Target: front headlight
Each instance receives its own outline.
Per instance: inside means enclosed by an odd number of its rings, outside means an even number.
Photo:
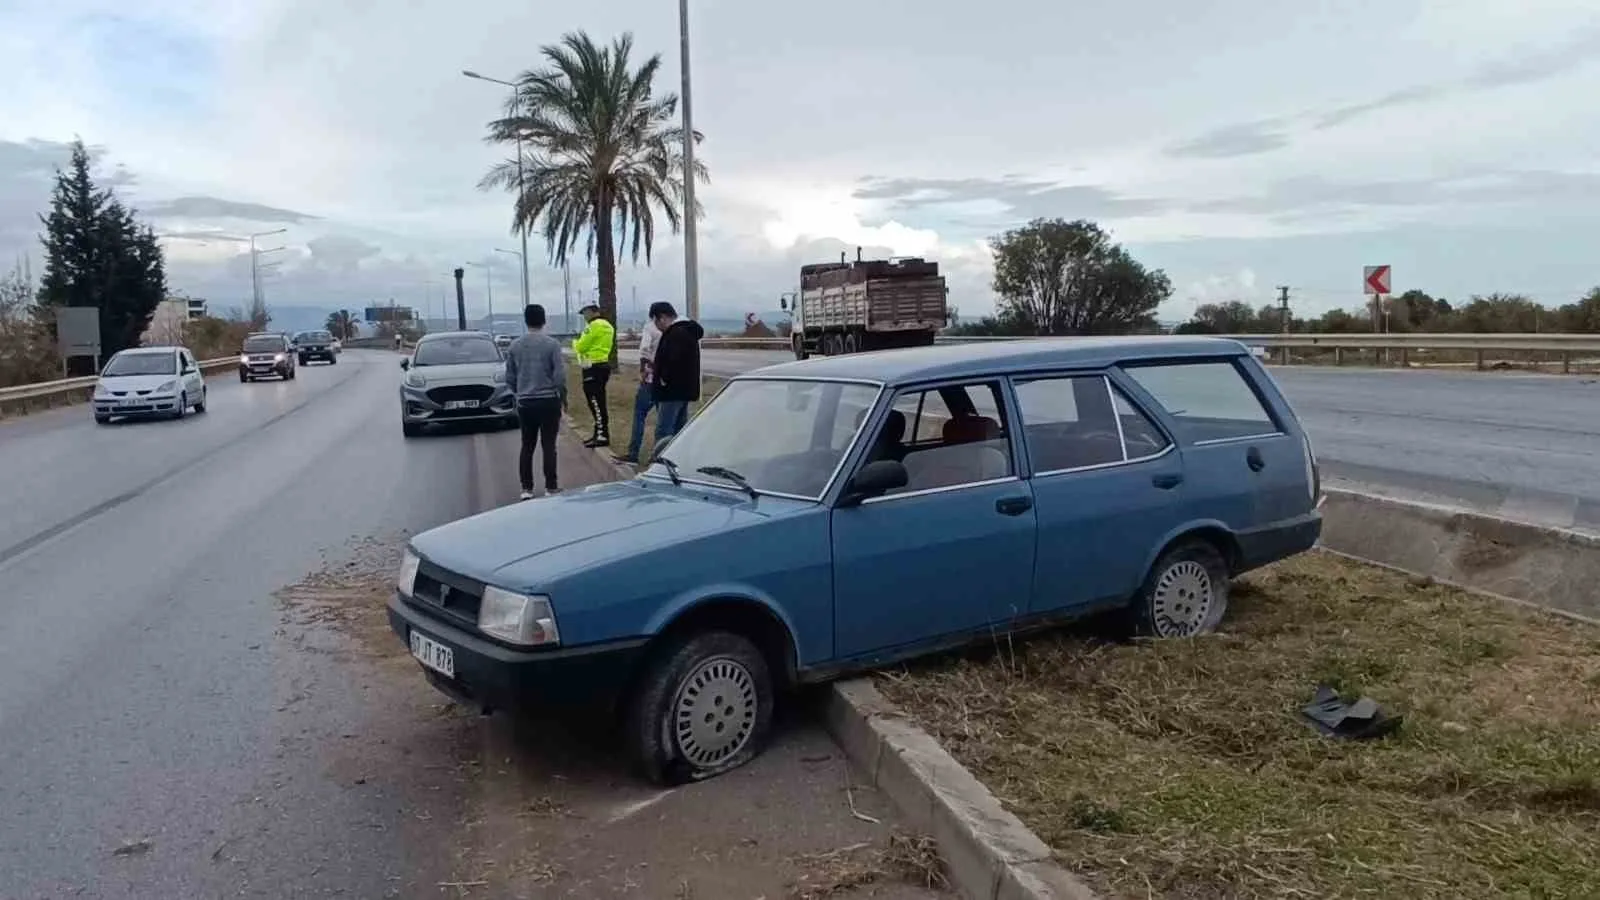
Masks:
[[[406,385],[416,388],[424,388],[426,383],[424,378],[420,374],[413,372],[406,377]]]
[[[480,631],[506,642],[530,646],[541,646],[559,644],[559,635],[552,607],[547,597],[523,595],[487,585],[481,602],[478,623]]]
[[[408,549],[403,556],[397,581],[397,589],[402,595],[409,597],[413,596],[415,584],[420,564],[420,560],[418,556]]]
[[[95,396],[104,396],[109,392],[106,386],[103,382],[97,382],[93,392]]]
[[[283,362],[286,358],[285,354],[281,353],[276,353],[273,359],[277,362]]]
[[[239,357],[239,361],[241,364],[245,364],[249,362],[249,355],[247,354],[241,353]]]
[[[162,384],[157,390],[156,393],[169,393],[177,391],[178,383],[176,379]]]
[[[503,384],[507,383],[505,371],[500,371],[492,374],[492,382],[496,384]]]

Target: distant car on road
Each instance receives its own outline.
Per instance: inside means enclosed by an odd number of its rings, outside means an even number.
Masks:
[[[313,360],[322,360],[332,364],[337,364],[340,350],[338,343],[329,331],[301,331],[294,336],[293,343],[299,365],[306,365]]]
[[[280,333],[265,332],[250,334],[245,338],[239,359],[239,378],[242,383],[268,377],[279,377],[285,380],[290,380],[296,377],[296,360],[291,341],[287,335]]]
[[[417,437],[429,423],[475,421],[494,421],[508,426],[516,424],[515,397],[506,382],[503,355],[488,333],[475,331],[429,333],[418,340],[411,354],[401,360],[400,365],[407,373],[400,387],[401,418],[405,437]]]
[[[1164,639],[1210,633],[1224,617],[1233,576],[1313,547],[1321,530],[1319,471],[1307,435],[1264,367],[1239,343],[1225,339],[1158,337],[1032,341],[916,348],[786,363],[736,377],[633,479],[496,509],[424,532],[409,542],[389,611],[390,624],[441,692],[486,709],[610,709],[620,717],[630,754],[650,778],[669,783],[708,777],[741,765],[759,753],[783,689],[1114,609],[1137,632]]]
[[[197,361],[188,349],[180,347],[145,347],[125,350],[113,355],[101,371],[91,400],[96,423],[107,424],[114,418],[161,416],[181,419],[191,406],[197,414],[206,412],[206,387]]]

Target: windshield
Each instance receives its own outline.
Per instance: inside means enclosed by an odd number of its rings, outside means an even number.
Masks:
[[[749,379],[732,381],[666,447],[663,454],[675,464],[680,478],[731,484],[728,479],[710,475],[698,470],[719,467],[739,474],[756,490],[819,500],[860,428],[860,422],[880,394],[877,386],[838,382]],[[656,464],[649,472],[666,477],[666,467]]]
[[[280,352],[285,348],[282,339],[274,336],[248,337],[244,343],[243,348],[245,352],[261,353]]]
[[[503,356],[490,339],[479,337],[461,337],[457,338],[439,338],[424,341],[417,346],[413,361],[414,366],[433,366],[500,362]]]
[[[302,332],[297,337],[298,341],[311,343],[328,342],[332,340],[331,333],[324,331],[312,331],[310,332]]]
[[[111,377],[151,375],[168,375],[176,373],[176,360],[174,354],[167,352],[159,353],[138,353],[120,354],[112,358],[101,372],[102,376]]]

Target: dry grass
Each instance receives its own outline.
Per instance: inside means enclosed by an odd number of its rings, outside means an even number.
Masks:
[[[634,402],[638,384],[638,369],[624,362],[612,376],[607,387],[607,396],[611,431],[609,453],[624,454],[631,438]],[[582,393],[581,382],[581,368],[569,360],[567,377],[569,390],[568,413],[577,424],[580,436],[586,438],[593,433],[594,421]],[[648,461],[653,451],[657,412],[653,409],[646,420],[644,437],[641,446],[640,459]],[[711,376],[704,376],[702,380],[702,400],[690,405],[691,416],[721,388],[726,380]]]
[[[861,888],[893,881],[935,890],[947,888],[949,884],[934,841],[930,837],[894,832],[884,846],[866,842],[825,852],[801,855],[788,861],[801,872],[790,887],[790,900],[820,900],[846,895]]]
[[[986,662],[956,661],[882,679],[884,691],[936,735],[1071,866],[1111,896],[1177,898],[1381,897],[1385,898],[1600,897],[1600,638],[1600,630],[1317,552],[1251,575],[1237,585],[1225,634],[1193,640],[1110,644],[1072,635],[1040,638]],[[1319,736],[1297,716],[1318,682],[1372,697],[1406,719],[1398,735],[1377,742],[1336,741]]]

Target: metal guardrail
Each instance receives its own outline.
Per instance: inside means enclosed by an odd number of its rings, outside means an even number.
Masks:
[[[99,380],[98,376],[82,377],[0,388],[0,404],[23,403],[34,400],[51,400],[77,391],[92,390]],[[223,358],[200,361],[199,366],[202,372],[238,365],[238,354]]]
[[[1569,371],[1574,353],[1600,357],[1600,334],[1504,333],[1397,333],[1341,334],[1272,333],[1216,335],[1267,351],[1280,351],[1280,357],[1291,349],[1331,350],[1337,362],[1342,362],[1342,352],[1376,350],[1398,355],[1400,364],[1407,364],[1410,354],[1438,351],[1474,351],[1479,368],[1486,364],[1485,354],[1497,352],[1534,352],[1560,354],[1563,371]],[[701,341],[704,348],[785,350],[791,347],[786,338],[708,337]],[[1052,338],[1035,338],[1016,336],[942,336],[935,338],[936,344],[968,344]],[[634,347],[637,342],[622,342],[618,347]],[[1180,337],[1173,335],[1151,335],[1155,337]]]

